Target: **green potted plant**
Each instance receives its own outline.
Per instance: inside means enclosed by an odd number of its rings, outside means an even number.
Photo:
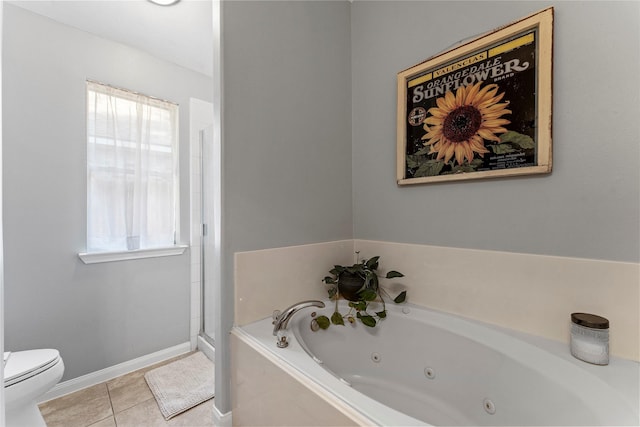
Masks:
[[[332,276],[326,276],[322,281],[330,286],[328,292],[330,299],[335,300],[335,310],[330,319],[325,316],[318,316],[315,320],[321,329],[327,329],[331,324],[338,325],[344,325],[344,318],[352,324],[358,319],[365,325],[369,327],[375,327],[379,320],[386,317],[386,308],[384,296],[390,297],[388,293],[380,286],[377,271],[380,256],[375,256],[369,259],[365,259],[350,266],[335,265],[329,272]],[[344,315],[338,310],[338,301],[341,297],[349,301],[348,305],[350,309],[348,313]],[[400,272],[391,269],[384,278],[389,279],[404,277]],[[406,291],[403,291],[392,300],[396,303],[403,303],[406,299]],[[368,311],[373,303],[381,303],[381,310],[372,313]]]

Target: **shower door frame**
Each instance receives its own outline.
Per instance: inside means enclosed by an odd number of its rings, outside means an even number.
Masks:
[[[213,132],[209,141],[205,142],[204,135],[205,130],[210,129],[215,132],[213,125],[213,104],[194,98],[190,98],[190,199],[191,275],[191,302],[190,341],[192,350],[199,349],[205,352],[213,361],[215,340],[214,331],[205,331],[205,316],[213,316],[213,322],[218,321],[214,313],[205,313],[205,298],[215,297],[214,287],[218,277],[215,273],[209,275],[207,284],[204,276],[206,271],[215,272],[219,265],[219,246],[215,242],[219,239],[216,232],[216,219],[213,211],[219,206],[219,184],[216,179],[219,175],[219,163],[213,146],[205,148],[203,144],[214,144]],[[205,284],[211,292],[205,293]],[[207,191],[207,204],[203,195]]]

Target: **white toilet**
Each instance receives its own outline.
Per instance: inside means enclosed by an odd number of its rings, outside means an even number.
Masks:
[[[41,414],[37,406],[37,402],[40,397],[58,383],[64,373],[64,364],[57,350],[53,349],[40,349],[36,350],[21,351],[8,353],[8,358],[4,367],[5,413],[7,427],[24,427],[46,426]]]

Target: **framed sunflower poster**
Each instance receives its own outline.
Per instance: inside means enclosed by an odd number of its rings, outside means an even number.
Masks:
[[[552,64],[553,8],[549,8],[482,36],[431,58],[398,74],[397,180],[399,185],[547,173],[552,171]]]

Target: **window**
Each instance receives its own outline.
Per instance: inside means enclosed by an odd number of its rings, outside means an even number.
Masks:
[[[169,247],[176,245],[179,206],[178,185],[178,106],[173,103],[87,80],[87,205],[87,253],[127,251]]]

